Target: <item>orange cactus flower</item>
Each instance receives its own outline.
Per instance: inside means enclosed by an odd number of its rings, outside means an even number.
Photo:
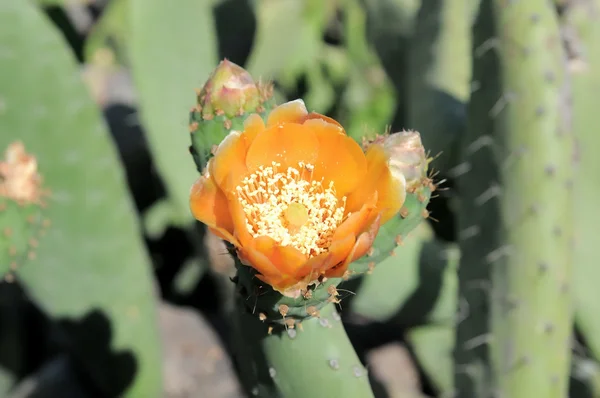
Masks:
[[[245,120],[243,132],[233,132],[220,144],[202,176],[193,184],[190,194],[190,207],[195,218],[207,225],[212,232],[233,244],[242,263],[258,271],[256,277],[283,294],[293,297],[320,277],[341,277],[351,262],[366,254],[371,247],[380,226],[396,214],[405,200],[405,180],[392,177],[385,150],[379,145],[371,145],[365,153],[336,120],[316,113],[308,113],[301,99],[280,105],[269,114],[266,124],[256,113]]]

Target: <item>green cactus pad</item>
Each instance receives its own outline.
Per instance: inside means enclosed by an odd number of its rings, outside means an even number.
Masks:
[[[505,108],[498,115],[496,135],[498,142],[507,155],[500,167],[503,189],[500,207],[503,227],[500,231],[499,246],[486,256],[492,271],[492,317],[491,328],[495,338],[491,347],[492,359],[499,390],[505,395],[516,398],[539,396],[560,398],[568,394],[573,314],[572,283],[573,196],[568,186],[573,178],[573,141],[570,104],[570,83],[566,75],[567,65],[557,18],[553,5],[544,0],[530,0],[510,3],[495,0],[493,4],[498,36],[500,40],[499,57],[502,73],[504,95],[510,96]]]
[[[34,260],[37,256],[36,250],[40,241],[47,232],[47,228],[51,225],[49,219],[44,218],[45,209],[38,204],[19,204],[12,200],[0,197],[0,278],[4,278],[8,280],[12,280],[12,274],[29,261]]]
[[[146,132],[150,146],[160,174],[165,182],[169,198],[173,200],[176,211],[174,223],[188,223],[193,219],[189,210],[189,189],[197,177],[192,160],[188,153],[190,136],[186,132],[188,121],[187,113],[194,101],[194,87],[199,87],[209,75],[217,61],[215,33],[211,2],[206,1],[186,0],[178,1],[176,8],[171,3],[160,0],[130,0],[127,15],[131,33],[128,42],[129,58],[141,108],[140,119]]]
[[[356,314],[359,319],[399,325],[408,329],[406,336],[420,365],[443,396],[449,396],[453,389],[454,367],[452,357],[454,342],[457,289],[457,270],[459,255],[456,247],[436,240],[429,225],[423,222],[408,238],[403,246],[397,250],[396,255],[386,259],[376,267],[372,274],[364,276],[349,302],[351,318]]]
[[[439,393],[438,397],[447,398],[454,397],[454,372],[455,368],[452,355],[453,351],[455,331],[453,325],[439,325],[433,324],[416,327],[411,329],[407,333],[406,338],[413,350],[415,356],[427,375],[431,380]]]
[[[596,209],[597,203],[596,199],[600,189],[600,159],[597,155],[597,150],[600,144],[598,129],[600,118],[597,109],[600,84],[600,0],[586,2],[573,2],[569,4],[563,17],[566,30],[575,33],[569,38],[575,43],[571,72],[573,88],[573,127],[578,149],[577,169],[574,186],[575,202],[575,285],[574,294],[577,325],[583,334],[587,345],[596,361],[600,361],[600,295],[597,283],[600,273],[597,258],[597,229],[600,222],[600,213]]]
[[[346,334],[340,318],[332,303],[322,308],[319,315],[287,329],[279,327],[269,332],[269,325],[263,323],[257,318],[245,312],[240,312],[237,319],[235,348],[238,362],[241,368],[245,386],[251,395],[263,397],[299,398],[314,397],[339,397],[370,398],[374,396],[369,383],[367,370],[363,367]]]
[[[0,81],[0,149],[17,140],[22,141],[28,153],[35,155],[46,186],[52,190],[43,219],[50,218],[51,224],[35,253],[35,260],[22,264],[15,275],[29,296],[65,333],[70,344],[69,351],[91,383],[102,389],[101,394],[111,396],[155,398],[162,396],[162,375],[155,295],[149,259],[140,236],[134,207],[128,195],[124,174],[110,136],[95,105],[81,80],[75,57],[69,52],[66,41],[37,7],[28,1],[5,0],[0,7],[0,52],[2,56],[2,72]]]
[[[256,79],[270,80],[282,75],[288,78],[296,76],[303,72],[311,65],[315,64],[319,57],[323,33],[328,20],[327,16],[333,11],[333,7],[319,1],[312,0],[299,2],[295,0],[264,0],[253,4],[257,22],[257,29],[252,51],[247,62],[247,69]]]
[[[396,255],[397,249],[412,231],[430,215],[426,209],[435,186],[430,178],[424,178],[421,183],[414,191],[407,194],[406,200],[399,214],[390,220],[381,227],[373,245],[372,251],[365,256],[353,262],[349,267],[345,279],[352,278],[373,270],[376,265],[391,256]]]
[[[97,55],[102,55],[102,51],[108,50],[114,58],[114,61],[120,65],[128,65],[128,57],[129,19],[127,15],[129,8],[129,0],[113,0],[107,4],[99,20],[93,26],[85,43],[84,52],[84,57],[87,63],[95,63]],[[88,0],[79,0],[83,2]]]
[[[458,395],[465,398],[496,395],[514,398],[540,396],[551,398],[567,397],[571,352],[572,306],[572,195],[569,188],[573,178],[573,140],[570,123],[570,86],[566,74],[567,67],[556,13],[552,4],[543,0],[512,1],[483,0],[474,29],[473,77],[478,86],[474,92],[469,108],[469,126],[463,149],[465,172],[458,180],[460,193],[459,226],[461,261],[459,269],[460,297],[468,311],[458,326],[455,359],[457,364],[456,385]]]
[[[423,0],[417,17],[414,36],[410,44],[408,91],[407,111],[408,125],[421,132],[424,144],[435,158],[434,166],[444,172],[458,163],[457,156],[458,142],[466,127],[466,103],[469,99],[471,63],[471,40],[472,8],[470,0]]]
[[[454,307],[454,298],[452,294],[456,289],[456,264],[459,258],[452,248],[435,239],[431,227],[426,223],[422,223],[408,238],[404,244],[396,250],[396,254],[387,258],[376,266],[370,275],[365,275],[350,302],[351,313],[359,314],[361,318],[381,322],[395,321],[407,326],[418,324],[426,320],[438,322],[451,320]],[[450,291],[444,298],[440,296],[442,289]]]

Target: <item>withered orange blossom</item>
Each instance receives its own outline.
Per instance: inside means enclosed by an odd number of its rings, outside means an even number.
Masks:
[[[322,114],[308,113],[301,99],[282,104],[271,111],[265,124],[259,115],[253,114],[246,119],[243,132],[231,132],[218,147],[203,173],[191,188],[190,197],[191,210],[195,218],[207,225],[213,233],[234,245],[241,262],[257,271],[256,277],[283,294],[294,296],[320,277],[341,277],[350,263],[366,254],[371,247],[381,225],[397,213],[405,200],[405,180],[392,177],[386,153],[379,144],[370,145],[366,152],[349,136],[338,122]]]

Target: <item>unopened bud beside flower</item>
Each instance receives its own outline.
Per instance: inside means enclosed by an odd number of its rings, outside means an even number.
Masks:
[[[395,133],[389,135],[381,138],[380,144],[385,150],[389,158],[388,163],[391,171],[395,178],[404,179],[406,182],[406,187],[408,191],[414,190],[427,177],[428,165],[428,160],[418,132],[409,130]]]
[[[202,108],[202,116],[223,114],[229,117],[233,117],[248,112],[255,112],[266,98],[262,98],[266,93],[260,92],[266,89],[255,83],[250,74],[243,68],[227,60],[223,60],[212,73],[202,89],[198,95],[198,103]]]
[[[256,83],[248,72],[243,68],[225,59],[215,68],[202,88],[197,91],[197,104],[191,109],[189,130],[192,135],[192,152],[199,169],[202,169],[210,157],[215,146],[222,142],[231,130],[243,131],[243,123],[248,114],[257,113],[261,116],[272,107],[271,101],[273,90],[271,84]]]

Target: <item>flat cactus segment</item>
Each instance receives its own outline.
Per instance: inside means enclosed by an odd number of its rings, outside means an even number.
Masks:
[[[238,358],[248,391],[256,396],[289,398],[328,397],[374,398],[369,382],[368,372],[362,365],[347,336],[340,318],[333,304],[329,304],[313,317],[286,329],[279,327],[269,332],[269,325],[261,322],[257,317],[246,313],[240,313],[237,328],[237,346]]]
[[[432,165],[443,172],[458,164],[458,145],[466,127],[466,104],[470,98],[472,4],[472,0],[423,0],[416,20],[415,33],[410,44],[408,92],[407,111],[408,125],[421,132],[425,146],[435,158]]]
[[[363,277],[355,295],[349,301],[351,316],[358,315],[359,319],[399,325],[408,329],[406,336],[421,366],[442,394],[450,394],[453,390],[454,366],[452,358],[456,320],[458,249],[452,245],[446,244],[435,239],[430,226],[423,222],[408,238],[401,248],[396,251],[396,255],[389,257],[375,267],[372,273]]]
[[[110,136],[80,77],[79,70],[73,55],[69,53],[62,36],[31,1],[5,0],[0,7],[0,52],[2,56],[2,72],[0,80],[0,147],[2,151],[17,140],[22,142],[27,152],[34,155],[46,186],[51,189],[41,222],[48,218],[51,222],[35,251],[35,258],[17,267],[15,276],[31,299],[65,332],[79,368],[87,374],[91,383],[106,389],[102,394],[112,396],[155,398],[162,395],[160,347],[156,318],[154,291],[149,260],[141,240],[134,207],[128,195],[121,166]],[[2,213],[0,223],[5,223],[6,213]]]
[[[116,0],[108,3],[97,23],[94,24],[85,43],[84,52],[84,58],[87,63],[94,63],[106,56],[110,56],[112,61],[119,65],[128,65],[128,57],[129,19],[127,16],[129,9],[129,0]]]
[[[553,6],[544,0],[510,1],[497,0],[493,3],[498,37],[500,41],[499,56],[502,73],[505,108],[492,110],[498,112],[496,139],[505,157],[500,165],[502,186],[500,206],[502,224],[500,245],[486,257],[492,269],[492,349],[494,371],[501,393],[514,398],[539,396],[560,398],[568,394],[573,313],[572,280],[573,199],[571,185],[573,180],[573,140],[570,103],[571,89],[567,76],[566,57],[562,45],[558,19]]]
[[[427,313],[427,324],[411,328],[408,332],[406,337],[414,352],[417,359],[439,392],[439,397],[451,397],[455,395],[454,380],[454,373],[459,370],[453,360],[453,353],[455,345],[456,326],[460,319],[461,314],[458,302],[458,284],[457,271],[460,254],[456,246],[434,241],[426,244],[422,251],[421,262],[423,268],[430,266],[433,276],[441,277],[441,287],[437,296],[437,300],[432,310]],[[432,290],[429,286],[429,278],[426,274],[422,276],[420,290],[424,292],[420,295],[413,295],[415,301],[424,301],[421,297],[428,298],[426,290]],[[434,274],[438,270],[438,275]]]
[[[412,192],[407,193],[406,201],[400,211],[400,213],[381,227],[373,245],[371,252],[365,256],[357,260],[350,265],[344,279],[354,278],[372,270],[377,264],[394,255],[398,248],[407,237],[409,233],[428,218],[429,214],[426,208],[429,202],[432,193],[435,187],[431,179],[427,178],[421,180],[421,185]]]
[[[427,321],[437,323],[451,322],[455,308],[456,278],[458,255],[457,249],[434,238],[432,228],[423,222],[408,238],[404,244],[396,250],[396,254],[377,264],[369,275],[364,276],[350,303],[351,311],[359,315],[364,319],[369,319],[381,322],[398,322],[406,326],[420,324]]]
[[[440,392],[439,396],[444,398],[453,396],[454,392],[454,374],[455,368],[452,356],[454,344],[454,329],[452,325],[441,325],[432,324],[417,327],[409,330],[406,337],[420,365],[424,370],[427,375],[432,381],[436,389]]]
[[[600,361],[600,292],[596,283],[600,277],[596,251],[598,242],[597,228],[600,223],[600,212],[596,211],[598,193],[600,193],[600,157],[596,154],[600,144],[598,132],[600,117],[598,110],[598,94],[600,87],[600,0],[593,0],[585,2],[570,2],[563,16],[564,31],[570,32],[569,39],[570,56],[569,64],[573,85],[573,128],[577,143],[577,169],[574,182],[575,208],[575,279],[573,292],[575,296],[576,323],[583,334],[587,345],[596,361]]]
[[[47,232],[50,223],[49,219],[44,218],[45,209],[36,204],[19,204],[11,200],[0,197],[0,277],[11,282],[14,278],[14,273],[25,264],[36,259],[37,255],[37,248]]]
[[[464,165],[468,171],[459,178],[460,201],[459,234],[462,254],[459,272],[461,301],[470,310],[458,326],[455,359],[462,372],[457,372],[456,387],[461,398],[496,395],[516,398],[538,396],[562,398],[567,395],[570,364],[572,317],[572,195],[570,187],[572,183],[573,138],[570,124],[569,85],[557,16],[552,4],[543,0],[506,2],[483,0],[474,29],[473,76],[478,85],[470,103],[468,136],[463,144]]]
[[[187,113],[194,100],[194,87],[198,87],[209,75],[217,61],[217,54],[214,22],[212,16],[212,0],[181,0],[175,8],[170,2],[159,0],[130,0],[127,15],[130,31],[130,36],[127,45],[132,72],[139,100],[140,114],[159,174],[163,177],[169,197],[173,199],[176,211],[175,223],[192,222],[192,217],[189,211],[189,186],[198,178],[188,151],[190,137],[184,133],[188,125]]]
[[[257,22],[257,29],[252,51],[247,62],[247,69],[256,79],[270,80],[281,74],[292,74],[304,71],[308,67],[316,62],[320,56],[321,37],[327,21],[327,14],[331,14],[333,7],[330,3],[312,0],[299,2],[294,0],[264,0],[253,4]]]
[[[432,231],[426,223],[422,223],[419,227],[415,229],[401,246],[394,250],[395,254],[389,256],[382,261],[374,265],[361,280],[355,296],[350,299],[350,311],[354,314],[358,314],[362,318],[382,322],[388,321],[401,310],[406,301],[419,285],[419,262],[422,250],[426,241],[432,238]]]

